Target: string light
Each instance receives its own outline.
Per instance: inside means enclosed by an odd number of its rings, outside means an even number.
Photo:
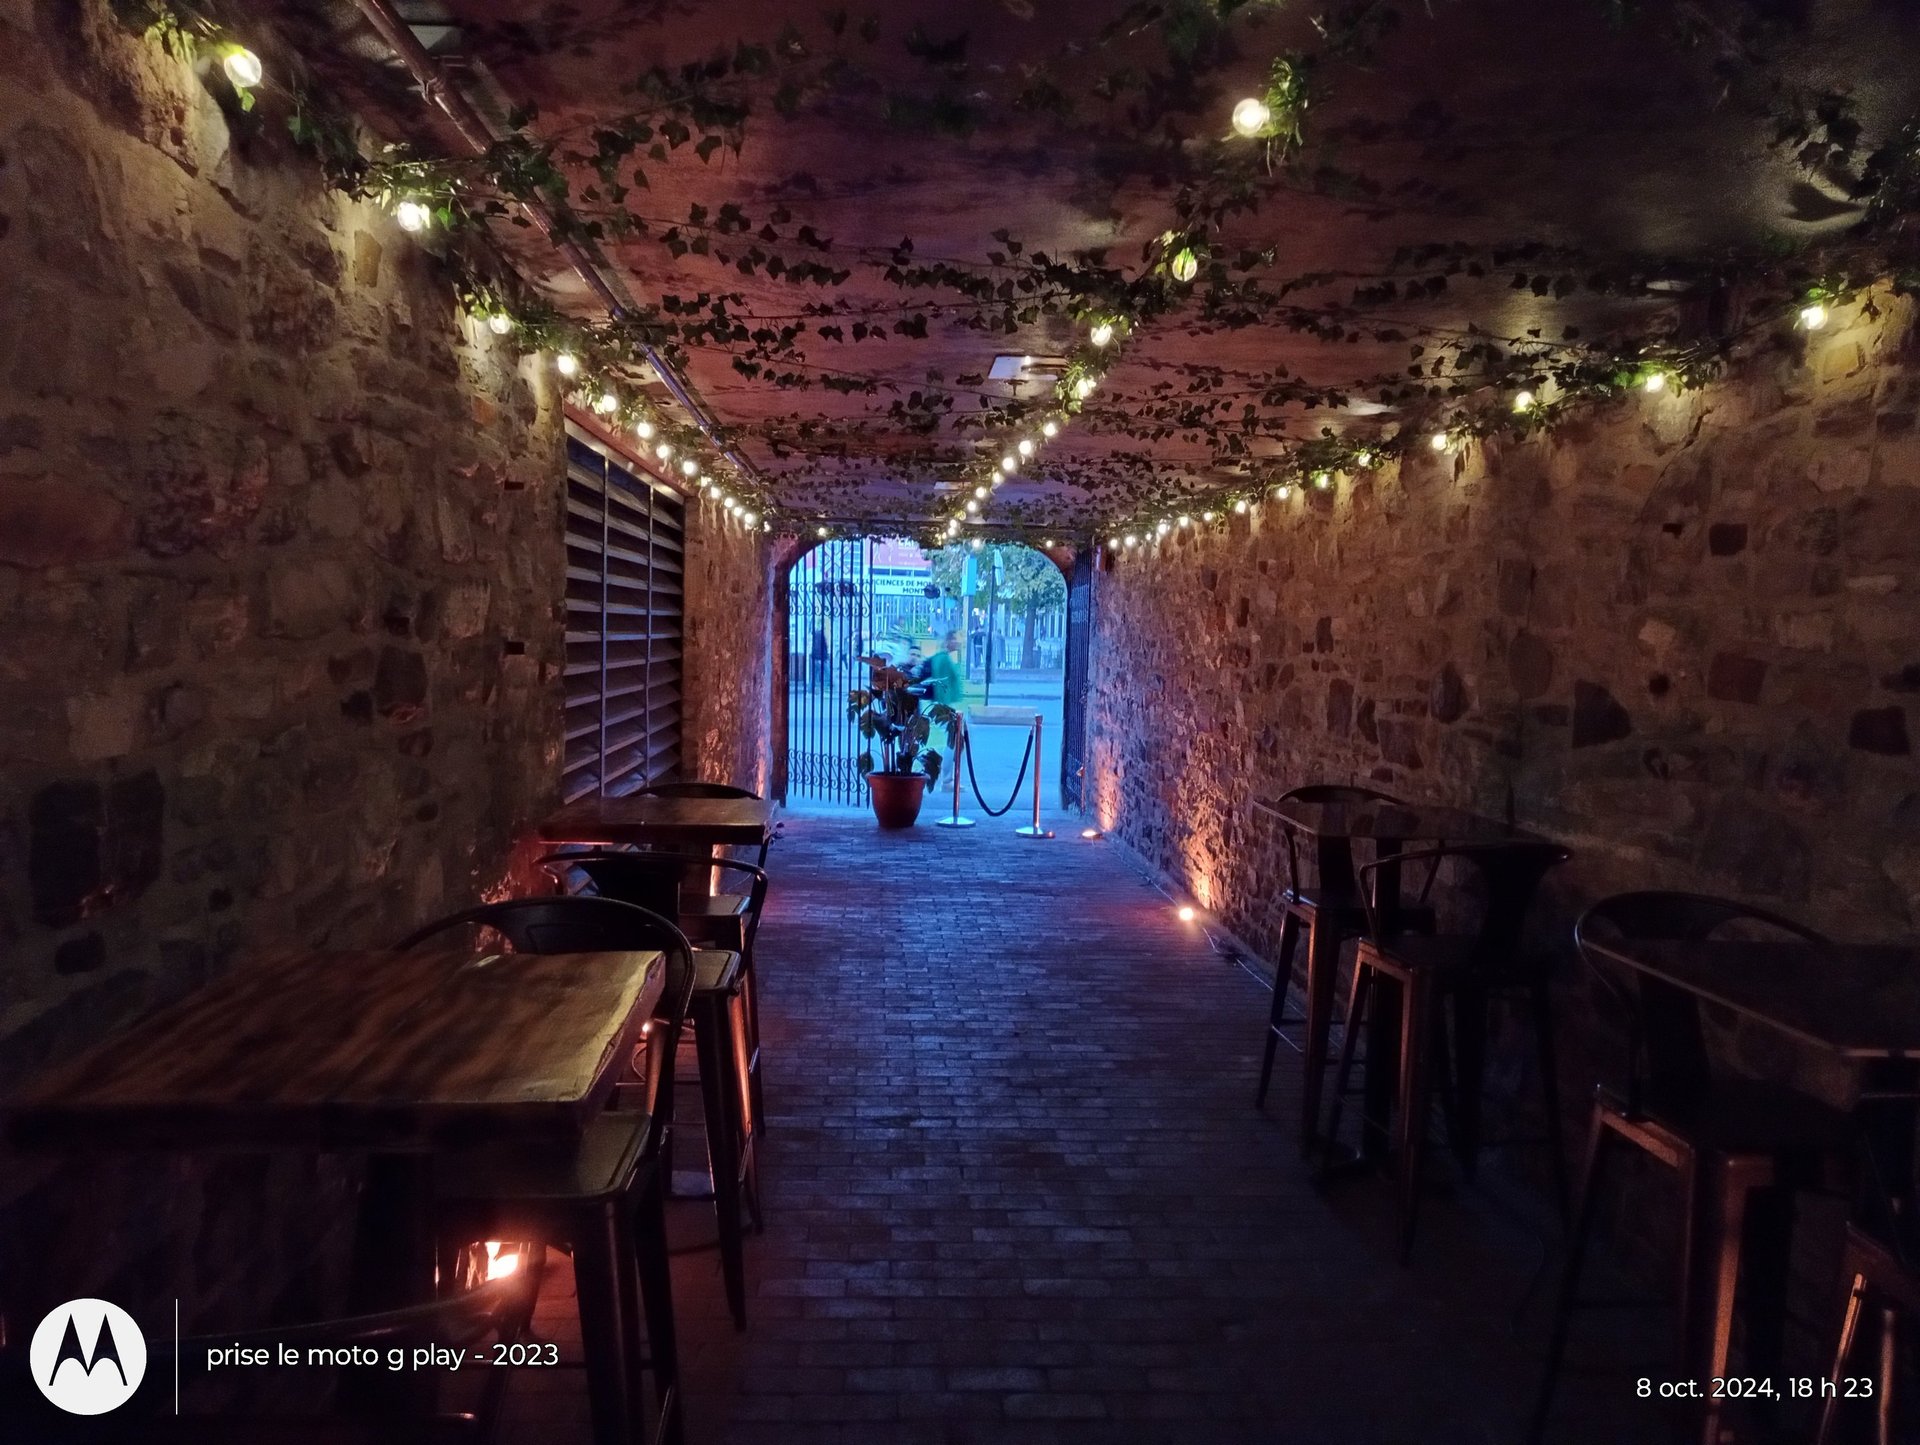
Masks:
[[[1128,548],[1134,547],[1137,543],[1138,539],[1136,534],[1129,534],[1124,537],[1123,542],[1124,546]]]
[[[989,495],[989,487],[982,485],[975,488],[974,494],[975,498],[983,500]]]
[[[1535,395],[1529,390],[1522,390],[1513,397],[1512,408],[1516,414],[1524,414],[1530,411],[1535,404]]]
[[[1018,459],[1011,453],[1002,458],[1000,464],[1001,469],[1009,475],[1017,471]]]
[[[1177,916],[1182,922],[1191,923],[1196,919],[1196,910],[1190,905],[1181,905],[1177,910]]]
[[[690,478],[694,477],[698,471],[698,464],[693,458],[685,458],[680,465],[683,476]]]
[[[1249,502],[1244,498],[1240,498],[1235,501],[1233,509],[1235,513],[1244,515],[1249,510]]]
[[[1187,284],[1196,278],[1199,267],[1198,256],[1191,247],[1183,247],[1171,258],[1170,271],[1176,281]]]
[[[1050,439],[1058,435],[1059,427],[1055,421],[1049,420],[1043,424],[1041,429],[1043,436]]]
[[[1332,478],[1330,473],[1323,470],[1314,474],[1313,483],[1317,489],[1325,490],[1330,487]]]
[[[823,525],[816,528],[816,536],[824,540],[829,534],[829,529]]]
[[[1170,524],[1163,519],[1157,523],[1155,531],[1157,536],[1164,536],[1170,528]]]
[[[1211,524],[1216,520],[1216,513],[1210,510],[1202,513],[1202,521]]]
[[[1667,384],[1667,376],[1664,371],[1656,369],[1648,372],[1643,381],[1644,390],[1650,393],[1658,393],[1664,390]]]
[[[1799,315],[1799,320],[1802,327],[1809,331],[1819,330],[1825,326],[1829,318],[1828,309],[1821,303],[1811,303],[1801,308]]]
[[[1074,395],[1082,401],[1091,396],[1097,385],[1096,380],[1090,376],[1082,376],[1074,383]]]
[[[241,89],[250,89],[260,84],[264,73],[262,62],[256,54],[245,47],[236,44],[226,48],[222,63],[225,73],[232,84]]]
[[[651,440],[655,434],[656,428],[650,420],[642,419],[637,422],[635,427],[636,435],[643,441]]]
[[[983,545],[982,539],[977,537],[972,539],[971,544],[972,550],[977,551],[981,550]]]
[[[760,519],[757,513],[752,511],[744,511],[741,515],[741,519],[746,527],[751,528],[758,524]]]
[[[1374,463],[1374,454],[1369,450],[1364,449],[1354,454],[1353,463],[1356,468],[1362,470],[1371,469]]]
[[[579,368],[578,359],[570,353],[562,352],[555,357],[555,366],[561,376],[571,378],[578,374]]]
[[[410,233],[417,233],[425,229],[431,220],[431,212],[427,206],[415,200],[408,199],[399,201],[394,208],[395,219],[402,229]]]
[[[1053,549],[1056,545],[1055,539],[1050,538],[1046,538],[1043,544],[1044,548],[1049,549]]]
[[[1021,439],[1016,447],[1020,457],[1029,458],[1035,453],[1035,443],[1030,439]]]
[[[1434,452],[1442,452],[1447,451],[1451,443],[1448,434],[1443,431],[1433,433],[1429,443]]]
[[[610,414],[618,410],[619,400],[615,393],[608,391],[600,395],[594,403],[595,410],[603,414]]]
[[[1182,514],[1177,519],[1177,525],[1182,528],[1190,527],[1193,519],[1188,515]]]
[[[1111,322],[1103,321],[1098,323],[1091,329],[1089,336],[1090,343],[1097,348],[1104,348],[1111,344],[1115,335],[1115,330]]]
[[[1237,102],[1231,114],[1231,121],[1234,131],[1244,138],[1255,138],[1265,131],[1271,120],[1271,111],[1263,101],[1255,97],[1249,97]]]
[[[1286,485],[1280,485],[1275,487],[1273,493],[1277,500],[1285,500],[1289,497],[1291,488]]]
[[[978,501],[970,499],[965,503],[965,511],[970,515],[977,515],[980,509]]]
[[[514,322],[511,316],[503,312],[495,312],[487,317],[487,326],[494,335],[505,336],[513,330]]]
[[[662,461],[670,460],[675,450],[670,443],[663,441],[655,448],[655,456]]]

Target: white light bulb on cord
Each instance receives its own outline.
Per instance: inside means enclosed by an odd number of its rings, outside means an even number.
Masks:
[[[1198,256],[1191,247],[1184,247],[1172,257],[1170,270],[1175,280],[1184,284],[1196,279],[1199,267]]]
[[[1051,420],[1047,420],[1042,426],[1041,430],[1044,437],[1050,439],[1056,436],[1059,430],[1058,424]]]
[[[682,475],[691,479],[698,473],[698,463],[692,458],[685,458],[681,464]]]
[[[1231,123],[1236,133],[1246,138],[1256,138],[1269,126],[1271,119],[1271,109],[1259,98],[1249,97],[1237,102],[1231,114]]]
[[[1805,329],[1810,331],[1822,329],[1827,323],[1829,316],[1827,308],[1821,303],[1811,303],[1801,308],[1799,315],[1799,323]]]
[[[989,494],[989,488],[983,485],[976,487],[974,491],[975,498],[984,500]]]
[[[1325,490],[1330,487],[1332,478],[1330,473],[1324,470],[1314,474],[1313,481],[1316,488]]]
[[[1084,400],[1092,394],[1097,385],[1096,379],[1088,376],[1083,376],[1074,383],[1074,394],[1079,399]]]
[[[1658,393],[1663,391],[1667,384],[1667,377],[1665,372],[1660,370],[1654,370],[1647,373],[1643,382],[1644,389],[1649,393]]]
[[[226,49],[222,63],[225,73],[232,84],[241,89],[249,89],[260,84],[264,74],[262,62],[255,53],[243,46],[233,45]]]
[[[514,326],[514,322],[511,316],[503,312],[493,312],[487,319],[487,324],[491,332],[496,335],[503,336],[511,332]]]
[[[635,426],[636,435],[643,441],[651,440],[655,434],[656,427],[650,420],[642,419]]]
[[[1014,455],[1008,454],[1002,458],[1000,465],[1002,470],[1010,475],[1016,471],[1018,466],[1018,460]]]
[[[604,393],[595,401],[595,409],[603,414],[610,414],[618,410],[619,400],[615,393],[609,391]]]
[[[1235,501],[1233,509],[1236,514],[1244,514],[1248,511],[1249,503],[1244,497]]]
[[[965,505],[966,512],[970,515],[977,515],[979,511],[979,503],[975,500],[969,499]]]
[[[1274,496],[1280,500],[1284,500],[1288,498],[1291,490],[1290,486],[1284,484],[1274,487]]]
[[[1433,434],[1430,439],[1430,447],[1437,452],[1444,452],[1450,447],[1450,440],[1447,432],[1441,431]]]
[[[1090,331],[1089,340],[1097,348],[1104,348],[1111,344],[1115,335],[1115,329],[1111,322],[1103,321],[1096,324]]]
[[[394,208],[395,219],[402,229],[410,233],[417,233],[425,229],[431,220],[431,211],[427,206],[417,201],[409,199],[398,202]]]
[[[1030,439],[1021,439],[1017,446],[1017,451],[1022,458],[1030,458],[1035,453],[1035,443]]]
[[[555,366],[561,376],[569,378],[574,377],[579,371],[579,361],[572,353],[562,352],[555,357]]]
[[[663,441],[655,449],[655,456],[663,462],[671,459],[674,450],[670,443]]]
[[[1533,408],[1536,399],[1533,392],[1529,390],[1522,390],[1513,397],[1512,408],[1516,414],[1525,414]]]

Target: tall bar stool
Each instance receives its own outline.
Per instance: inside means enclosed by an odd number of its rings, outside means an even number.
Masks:
[[[1330,1017],[1316,1022],[1312,1001],[1320,991],[1331,995],[1341,944],[1364,933],[1367,919],[1359,893],[1350,840],[1318,837],[1280,816],[1288,885],[1278,900],[1283,913],[1268,1022],[1255,1103],[1262,1108],[1268,1095],[1277,1047],[1284,1037],[1285,1015],[1295,953],[1304,935],[1307,955],[1306,989],[1309,1003],[1302,1049],[1305,1065],[1302,1152],[1311,1148],[1328,1056]],[[1399,802],[1391,795],[1359,785],[1320,784],[1297,787],[1281,795],[1280,803]],[[1406,926],[1432,928],[1432,912],[1422,900],[1406,907]]]
[[[1434,1054],[1449,1062],[1442,1072],[1452,1083],[1443,1093],[1453,1150],[1470,1178],[1481,1146],[1480,1110],[1489,1002],[1500,997],[1524,998],[1535,1035],[1549,1146],[1563,1218],[1567,1207],[1548,984],[1552,960],[1525,952],[1522,943],[1525,921],[1544,877],[1573,856],[1567,848],[1547,842],[1504,841],[1484,844],[1453,844],[1407,852],[1361,866],[1357,875],[1368,926],[1358,948],[1327,1136],[1330,1150],[1336,1137],[1360,1029],[1380,980],[1390,980],[1402,990],[1398,1104],[1393,1127],[1397,1169],[1401,1260],[1409,1258],[1416,1224],[1429,1128]],[[1382,868],[1423,862],[1436,870],[1449,859],[1469,867],[1478,881],[1479,925],[1467,933],[1450,934],[1412,933],[1376,900],[1375,879]],[[1453,1046],[1448,1050],[1446,1007],[1453,1012]]]
[[[1847,1286],[1843,1317],[1814,1444],[1831,1445],[1840,1413],[1851,1403],[1855,1410],[1872,1409],[1876,1445],[1896,1445],[1895,1403],[1898,1349],[1907,1325],[1920,1324],[1920,1274],[1892,1246],[1852,1222],[1845,1234],[1840,1273]],[[1871,1304],[1879,1310],[1880,1338],[1871,1396],[1864,1399],[1846,1394],[1847,1371],[1862,1316]]]
[[[1621,1082],[1597,1086],[1569,1246],[1528,1441],[1542,1441],[1568,1336],[1600,1185],[1612,1146],[1627,1143],[1676,1173],[1686,1201],[1676,1345],[1676,1376],[1704,1381],[1727,1376],[1737,1286],[1747,1292],[1751,1318],[1770,1326],[1748,1332],[1748,1369],[1759,1376],[1773,1372],[1781,1345],[1773,1326],[1784,1317],[1793,1190],[1832,1187],[1843,1181],[1855,1143],[1849,1116],[1786,1087],[1761,1081],[1715,1076],[1693,998],[1638,971],[1624,973],[1593,945],[1607,935],[1643,940],[1705,941],[1724,929],[1824,943],[1821,935],[1791,920],[1735,901],[1681,892],[1645,891],[1612,896],[1593,904],[1575,924],[1574,939],[1583,961],[1627,1023],[1627,1054]],[[1712,1397],[1699,1402],[1698,1440],[1718,1445],[1725,1401]]]
[[[468,909],[424,926],[399,943],[403,951],[450,931],[472,928],[495,932],[517,953],[586,953],[658,950],[665,955],[666,979],[658,1008],[646,1028],[648,1047],[633,1082],[616,1090],[615,1105],[592,1118],[577,1137],[532,1140],[523,1145],[447,1150],[435,1155],[436,1218],[444,1260],[475,1239],[530,1239],[571,1251],[575,1263],[576,1289],[596,1445],[632,1445],[646,1412],[639,1381],[643,1370],[653,1374],[658,1418],[653,1439],[674,1445],[683,1437],[665,1215],[663,1143],[672,1125],[672,1088],[662,1087],[688,1013],[696,974],[694,949],[665,916],[602,897],[516,899]]]
[[[563,882],[579,877],[599,897],[615,899],[671,916],[691,939],[724,947],[695,949],[695,980],[688,1020],[694,1038],[723,1275],[730,1308],[738,1328],[746,1327],[743,1204],[756,1232],[765,1229],[756,1149],[763,1115],[758,1019],[753,970],[754,946],[768,886],[767,874],[755,865],[703,855],[595,850],[550,854],[540,862]],[[748,891],[741,896],[705,892],[707,873],[717,869],[746,879]],[[670,1134],[663,1149],[663,1166],[670,1185],[675,1140]],[[700,880],[697,892],[685,885],[694,875]]]
[[[641,790],[641,796],[678,797],[687,798],[752,799],[757,800],[762,796],[747,789],[724,783],[691,780],[655,783]],[[766,865],[770,846],[770,839],[759,846],[756,864],[763,869]]]

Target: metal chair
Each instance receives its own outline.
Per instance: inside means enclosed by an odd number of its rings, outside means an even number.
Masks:
[[[753,791],[728,784],[695,780],[655,783],[641,790],[641,796],[754,799],[758,800],[761,796]],[[759,846],[756,864],[762,868],[766,866],[770,845],[768,840]]]
[[[1488,1006],[1495,997],[1525,997],[1534,1029],[1549,1144],[1563,1217],[1567,1207],[1548,982],[1552,960],[1526,954],[1522,942],[1525,921],[1546,874],[1572,857],[1569,849],[1547,842],[1515,841],[1484,844],[1453,844],[1403,853],[1362,866],[1356,875],[1368,925],[1357,952],[1327,1136],[1329,1150],[1336,1138],[1358,1038],[1379,979],[1390,979],[1401,987],[1399,1097],[1394,1120],[1402,1262],[1410,1256],[1425,1160],[1435,1054],[1446,1063],[1442,1098],[1454,1152],[1470,1179],[1481,1147],[1480,1092],[1484,1073]],[[1479,920],[1473,931],[1454,934],[1414,933],[1377,899],[1376,879],[1383,868],[1425,862],[1435,872],[1450,859],[1471,868],[1479,885]],[[1445,1014],[1451,1005],[1454,1038],[1449,1050]]]
[[[1545,1366],[1527,1439],[1538,1442],[1544,1434],[1568,1335],[1606,1159],[1614,1143],[1630,1144],[1680,1176],[1688,1213],[1682,1236],[1676,1372],[1697,1381],[1725,1377],[1730,1353],[1736,1284],[1748,1293],[1752,1323],[1747,1336],[1747,1367],[1758,1376],[1772,1372],[1779,1355],[1778,1322],[1784,1318],[1793,1190],[1831,1185],[1844,1172],[1854,1144],[1850,1117],[1789,1088],[1758,1081],[1715,1076],[1695,1001],[1678,990],[1611,962],[1594,945],[1608,933],[1628,939],[1703,942],[1730,928],[1821,944],[1823,936],[1789,919],[1736,901],[1682,892],[1642,891],[1608,897],[1589,907],[1574,926],[1575,945],[1606,998],[1618,1008],[1626,1023],[1626,1051],[1621,1080],[1596,1087],[1587,1150]],[[1699,1439],[1717,1441],[1724,1400],[1700,1400]]]
[[[683,934],[667,917],[611,898],[515,899],[464,910],[416,931],[400,945],[407,949],[463,927],[493,930],[520,952],[559,953],[661,951],[667,976],[636,1077],[578,1136],[440,1153],[434,1171],[438,1228],[447,1247],[479,1239],[532,1239],[572,1250],[595,1440],[603,1445],[629,1445],[645,1412],[638,1375],[652,1371],[658,1415],[654,1438],[677,1443],[682,1430],[665,1216],[664,1142],[671,1134],[673,1090],[660,1087],[688,1014],[697,972],[696,953]],[[638,1095],[638,1107],[624,1107],[621,1095]]]
[[[1895,1445],[1897,1358],[1905,1324],[1920,1323],[1920,1275],[1893,1247],[1852,1222],[1845,1234],[1840,1275],[1846,1283],[1842,1320],[1813,1445],[1830,1445],[1841,1413],[1851,1405],[1851,1414],[1872,1410],[1875,1445]],[[1869,1395],[1850,1385],[1847,1369],[1857,1338],[1861,1318],[1870,1303],[1878,1306],[1880,1331],[1878,1357]]]
[[[1365,932],[1365,918],[1349,840],[1317,837],[1280,816],[1288,885],[1276,900],[1283,912],[1269,1016],[1255,1105],[1263,1108],[1268,1093],[1277,1049],[1287,1023],[1303,1022],[1304,1090],[1301,1139],[1303,1153],[1311,1148],[1328,1060],[1334,978],[1341,945]],[[1359,785],[1323,784],[1299,786],[1281,795],[1281,803],[1399,802],[1389,794]],[[1287,1020],[1284,1010],[1292,979],[1293,961],[1303,934],[1306,942],[1306,1014],[1303,1020]],[[1421,901],[1407,911],[1408,926],[1431,926],[1432,912]]]
[[[768,875],[756,865],[698,854],[590,850],[549,854],[540,863],[566,886],[569,879],[583,880],[597,896],[635,904],[672,916],[687,935],[723,947],[696,950],[696,979],[689,1017],[695,1044],[717,1228],[729,1305],[738,1327],[745,1328],[744,1233],[740,1219],[743,1203],[757,1233],[765,1229],[756,1148],[765,1118],[754,949],[768,886]],[[743,895],[708,893],[705,885],[713,869],[745,878],[749,890]],[[662,1167],[671,1183],[673,1140],[668,1139]]]

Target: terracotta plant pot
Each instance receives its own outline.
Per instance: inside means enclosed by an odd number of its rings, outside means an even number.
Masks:
[[[928,781],[923,773],[908,774],[871,772],[866,775],[870,790],[873,809],[881,829],[901,829],[913,827],[921,808]]]

